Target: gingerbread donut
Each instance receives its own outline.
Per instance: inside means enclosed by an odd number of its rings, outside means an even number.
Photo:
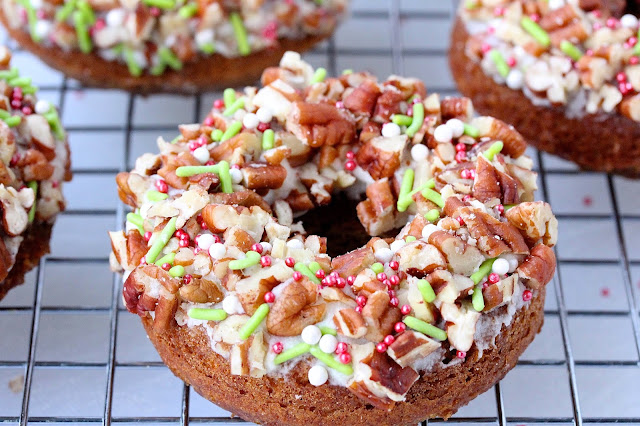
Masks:
[[[435,417],[447,417],[505,376],[542,326],[545,285],[554,275],[557,222],[548,204],[532,200],[537,181],[521,135],[502,121],[488,117],[474,118],[471,100],[428,94],[420,80],[395,76],[379,83],[371,74],[346,72],[339,78],[322,78],[294,52],[283,56],[280,67],[264,71],[261,88],[249,87],[238,93],[228,89],[201,124],[182,125],[174,141],[158,140],[160,153],[140,156],[133,171],[117,175],[119,196],[136,211],[128,214],[126,230],[111,233],[113,268],[125,272],[123,295],[127,310],[140,316],[149,336],[168,368],[206,398],[245,419],[267,425],[299,424],[400,425]],[[322,236],[306,234],[298,214],[328,204],[339,191],[358,199],[357,214],[371,240],[364,246],[332,258],[326,253],[329,242]],[[342,214],[336,211],[334,221],[339,228]]]
[[[195,92],[253,83],[267,67],[275,65],[284,52],[289,50],[304,51],[331,35],[346,12],[347,0],[251,0],[231,1],[209,0],[188,1],[184,0],[5,0],[0,9],[0,19],[13,38],[52,67],[87,85],[128,90],[138,92]]]
[[[71,180],[69,146],[56,109],[47,100],[37,100],[37,88],[31,84],[32,78],[20,75],[19,69],[10,66],[11,52],[5,46],[0,46],[0,199],[2,219],[0,230],[0,300],[12,287],[24,283],[24,274],[37,265],[41,257],[48,252],[51,230],[57,214],[66,208],[62,192],[62,182]]]
[[[530,143],[538,148],[577,163],[581,168],[636,176],[640,174],[640,48],[638,36],[637,2],[568,0],[539,1],[519,0],[492,1],[474,0],[462,3],[451,35],[450,66],[461,93],[471,98],[479,111],[502,119],[516,127]]]

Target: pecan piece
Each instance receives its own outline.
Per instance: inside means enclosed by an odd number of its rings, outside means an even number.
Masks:
[[[286,129],[291,132],[299,139],[309,146],[315,148],[325,145],[329,146],[347,144],[352,142],[356,136],[356,124],[352,117],[332,105],[324,104],[315,104],[304,102],[294,102],[287,116]]]
[[[175,294],[179,287],[180,283],[178,279],[171,278],[167,272],[153,265],[136,268],[129,276],[125,282],[123,288],[123,297],[127,308],[129,312],[144,316],[150,311],[155,311],[153,323],[154,329],[158,331],[162,331],[166,330],[175,323],[174,317],[178,307],[178,301]],[[157,297],[149,295],[148,289],[158,287],[153,281],[157,281],[161,286]]]
[[[427,276],[426,279],[431,285],[438,299],[439,300],[446,303],[453,303],[461,297],[466,297],[473,288],[475,283],[469,278],[463,275],[453,274],[444,270],[437,270]]]
[[[440,343],[428,337],[421,333],[411,330],[406,330],[396,337],[395,341],[389,346],[387,353],[396,363],[402,367],[406,367],[410,365],[414,362],[427,356],[441,347]]]
[[[30,208],[36,202],[34,198],[33,193],[30,189],[26,188],[18,192],[12,187],[0,186],[0,203],[2,214],[2,226],[7,235],[14,237],[23,233],[28,225],[28,215],[26,209]]]
[[[289,277],[291,273],[290,269],[281,263],[279,263],[270,268],[264,268],[252,275],[238,281],[235,285],[235,289],[239,299],[245,311],[251,316],[255,311],[264,301],[264,295]]]
[[[319,304],[315,304],[317,297],[316,285],[306,278],[300,281],[294,281],[286,287],[273,305],[268,315],[266,324],[269,332],[274,335],[281,336],[298,336],[306,326],[314,324],[321,320],[325,311],[326,305],[323,301]]]
[[[369,173],[374,180],[378,180],[382,178],[391,178],[400,165],[401,157],[407,142],[406,135],[392,137],[377,137],[364,144],[357,153],[356,157],[358,165],[369,172]]]
[[[470,276],[480,265],[484,260],[484,256],[477,248],[466,243],[458,237],[443,231],[435,231],[428,237],[428,242],[438,248],[446,256],[450,271],[454,273]]]
[[[508,223],[502,222],[486,213],[468,207],[464,207],[458,210],[460,215],[464,221],[472,237],[477,239],[477,247],[484,252],[490,257],[496,257],[505,252],[512,252],[518,254],[528,254],[529,249],[522,235],[517,228]]]
[[[337,257],[333,258],[331,265],[331,269],[336,272],[341,276],[357,275],[362,270],[375,262],[374,254],[372,249],[366,246]]]
[[[246,187],[249,189],[276,189],[281,187],[287,176],[287,171],[282,165],[268,165],[257,163],[250,163],[241,169]]]
[[[423,277],[437,269],[443,268],[447,268],[447,262],[443,254],[433,245],[427,244],[420,240],[415,241],[405,245],[396,252],[397,259],[400,266],[400,270],[404,271],[413,276]]]
[[[14,154],[16,149],[15,136],[12,130],[5,122],[0,120],[0,161],[8,165],[10,161]]]
[[[541,201],[535,202],[527,202],[519,204],[506,211],[505,215],[511,224],[522,231],[531,247],[541,240],[543,244],[552,247],[556,244],[558,231],[558,222],[553,213],[549,204]]]
[[[503,153],[513,158],[517,158],[524,154],[527,146],[525,141],[521,134],[512,126],[498,119],[491,117],[480,117],[473,120],[471,124],[478,128],[481,137],[489,137],[494,140],[499,140],[503,142],[504,146],[502,152]]]
[[[222,233],[229,228],[235,226],[239,226],[251,236],[254,240],[259,241],[264,231],[264,227],[270,220],[270,215],[259,207],[255,206],[249,208],[240,206],[234,207],[229,205],[209,204],[202,211],[203,219],[207,225],[209,230],[215,233]]]
[[[55,140],[50,128],[49,124],[43,116],[35,114],[25,116],[21,128],[25,130],[27,136],[37,149],[42,152],[48,161],[55,159]]]
[[[223,293],[214,282],[206,279],[193,277],[190,284],[183,286],[179,289],[179,295],[184,300],[195,303],[215,303],[220,302],[223,298]]]
[[[556,264],[556,260],[555,255],[552,249],[543,244],[538,244],[532,249],[530,254],[516,270],[524,283],[529,287],[533,289],[537,289],[541,288],[551,280],[555,272]]]
[[[4,281],[8,275],[11,267],[13,266],[13,259],[10,253],[5,244],[4,240],[0,238],[0,280]]]
[[[378,97],[374,113],[373,119],[375,122],[384,123],[388,122],[393,114],[397,114],[401,112],[400,104],[405,98],[401,91],[395,87],[390,85],[386,85],[382,94]]]
[[[271,209],[269,205],[262,197],[252,190],[245,190],[241,191],[235,191],[231,194],[221,193],[210,194],[211,203],[216,204],[235,205],[247,207],[257,206],[266,212],[271,214]]]
[[[362,316],[352,308],[348,308],[337,311],[333,318],[333,321],[337,328],[337,332],[346,337],[355,338],[359,338],[365,336],[367,333],[367,326]]]
[[[230,371],[232,375],[248,375],[251,377],[259,378],[266,374],[266,369],[264,365],[264,361],[267,353],[267,347],[262,330],[258,331],[245,340],[237,343],[231,347],[229,362],[230,364]]]
[[[380,96],[381,92],[377,84],[373,80],[366,79],[347,96],[343,99],[344,107],[357,114],[372,115],[377,102],[378,97]]]
[[[34,180],[39,181],[48,180],[53,175],[54,169],[53,165],[50,164],[43,153],[34,149],[28,149],[17,163],[18,167],[22,168],[23,178],[26,181],[32,181]]]
[[[395,198],[393,194],[389,180],[387,178],[383,178],[369,185],[366,190],[367,199],[359,203],[356,208],[358,218],[366,230],[368,234],[372,236],[381,235],[386,232],[392,230],[395,226]]]
[[[518,181],[505,173],[498,171],[485,157],[479,156],[476,167],[476,177],[473,186],[473,196],[482,202],[486,202],[497,197],[503,204],[516,204],[520,202]]]
[[[466,121],[473,116],[474,110],[472,102],[469,98],[463,97],[445,97],[440,103],[440,112],[442,117],[442,121],[445,122],[450,119],[457,118]]]
[[[509,302],[513,295],[517,281],[518,283],[518,274],[515,273],[494,284],[490,284],[487,288],[483,289],[483,297],[485,305],[484,312],[492,310]]]
[[[396,322],[400,321],[402,315],[399,309],[389,304],[390,298],[386,291],[377,291],[370,295],[365,306],[362,308],[362,315],[366,322],[368,327],[367,333],[365,337],[369,340],[375,342],[379,342],[387,335],[391,333]]]
[[[124,231],[114,232],[109,232],[109,236],[111,241],[112,251],[118,262],[125,270],[133,270],[139,265],[142,258],[148,250],[147,243],[137,230],[131,230],[125,235]]]
[[[443,318],[446,322],[446,328],[448,340],[453,347],[460,351],[466,352],[472,347],[477,322],[481,314],[463,305],[459,307],[455,304],[443,303],[440,308],[441,313]]]
[[[553,10],[543,15],[539,21],[539,25],[545,30],[549,32],[561,28],[565,26],[578,17],[575,10],[573,5],[568,4],[564,6]]]

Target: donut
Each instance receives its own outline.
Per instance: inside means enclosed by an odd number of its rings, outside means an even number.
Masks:
[[[574,0],[531,1],[508,0],[496,2],[473,0],[461,4],[452,30],[449,57],[451,71],[461,93],[471,98],[479,112],[499,118],[515,126],[531,145],[575,163],[583,169],[616,173],[633,177],[640,176],[640,45],[638,41],[638,2],[615,0],[578,1]]]
[[[132,171],[116,175],[119,198],[133,209],[123,230],[111,232],[111,267],[124,273],[123,298],[127,310],[140,316],[148,335],[168,368],[203,396],[244,419],[266,425],[305,424],[394,425],[413,424],[430,417],[447,417],[505,376],[542,326],[545,285],[554,275],[557,222],[548,203],[533,200],[537,179],[522,136],[512,127],[493,117],[474,117],[471,100],[428,94],[422,81],[393,75],[381,83],[371,74],[347,70],[338,78],[328,78],[301,60],[297,53],[287,52],[278,67],[265,70],[260,87],[224,91],[202,123],[181,125],[175,140],[158,139],[159,154],[142,154]],[[333,256],[327,254],[331,240],[306,232],[299,215],[309,210],[329,206],[338,193],[351,197],[368,243]],[[355,230],[340,228],[345,211],[328,212],[339,232],[355,236]]]
[[[66,206],[62,191],[62,182],[71,180],[69,145],[56,108],[45,100],[37,100],[37,90],[30,77],[21,75],[18,69],[11,66],[11,50],[0,45],[0,212],[2,219],[0,230],[0,301],[10,289],[24,282],[24,275],[38,264],[40,258],[49,251],[50,233],[56,217]]]
[[[279,58],[288,50],[304,51],[331,35],[346,12],[347,0],[253,0],[231,1],[207,0],[8,0],[1,3],[0,19],[10,34],[21,46],[35,54],[52,67],[89,86],[123,89],[140,93],[163,92],[196,93],[200,91],[249,84],[257,80],[264,69],[277,64]]]

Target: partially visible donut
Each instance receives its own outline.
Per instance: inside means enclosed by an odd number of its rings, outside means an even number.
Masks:
[[[200,0],[196,1],[156,0],[52,0],[37,1],[5,0],[0,8],[0,19],[10,34],[21,46],[35,54],[52,67],[90,86],[124,89],[141,93],[158,92],[196,93],[200,91],[254,83],[266,67],[275,65],[285,51],[305,51],[332,34],[343,16],[347,13],[347,0],[296,0],[226,1]]]
[[[479,111],[502,119],[515,126],[533,146],[577,163],[582,168],[634,176],[640,176],[640,46],[637,42],[638,20],[635,15],[637,7],[636,2],[606,1],[531,1],[509,0],[494,6],[495,2],[463,2],[451,34],[450,67],[460,92],[471,98]]]
[[[63,129],[56,108],[47,101],[37,99],[37,88],[31,84],[31,77],[20,76],[20,71],[11,65],[11,52],[4,45],[0,47],[0,298],[1,300],[12,287],[24,283],[24,275],[39,263],[40,257],[49,252],[50,233],[57,214],[65,208],[65,201],[62,194],[62,183],[71,179],[69,147],[66,134]]]
[[[278,67],[264,71],[262,88],[226,91],[226,104],[219,99],[202,124],[180,125],[180,135],[170,142],[159,140],[160,155],[146,154],[138,159],[134,171],[117,175],[119,197],[132,208],[125,231],[111,232],[113,269],[125,272],[123,295],[127,310],[140,315],[149,336],[166,364],[203,396],[247,420],[265,424],[413,424],[428,417],[450,417],[462,405],[490,387],[510,370],[542,325],[545,285],[554,275],[557,222],[547,203],[532,201],[537,180],[522,137],[506,123],[490,117],[474,118],[470,99],[429,96],[422,81],[394,76],[379,84],[371,74],[347,72],[340,77],[326,79],[290,51]],[[328,241],[319,235],[307,235],[295,215],[331,202],[333,193],[340,191],[362,199],[356,210],[365,230],[372,236],[392,231],[396,238],[372,238],[365,246],[332,259],[326,253]]]

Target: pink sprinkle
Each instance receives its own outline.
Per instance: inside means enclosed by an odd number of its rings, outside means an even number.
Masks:
[[[55,180],[53,181],[52,182],[52,187],[54,188],[58,188],[59,186],[59,181]]]
[[[161,10],[159,8],[155,7],[151,7],[150,10],[150,14],[155,17],[156,17],[160,16],[161,12]]]
[[[98,19],[94,25],[93,28],[95,31],[99,31],[103,29],[106,25],[104,19]]]
[[[406,325],[405,324],[401,322],[397,322],[394,326],[394,330],[398,333],[402,333],[406,329]]]
[[[262,34],[265,39],[274,41],[273,40],[277,39],[277,34],[278,36],[277,30],[278,30],[277,26],[277,22],[273,21],[270,21],[264,28]]]
[[[280,354],[283,350],[283,344],[280,342],[275,342],[272,347],[272,351],[277,354]]]
[[[593,25],[593,30],[595,31],[599,30],[604,26],[599,22],[595,22]]]
[[[348,151],[346,154],[346,158],[349,159],[354,159],[355,157],[355,155],[353,151]]]
[[[629,63],[633,65],[635,65],[639,63],[640,62],[640,58],[636,57],[638,56],[633,56],[629,59]]]
[[[526,290],[523,292],[523,296],[522,296],[524,301],[530,301],[532,298],[532,292],[530,290]]]
[[[488,53],[491,49],[491,46],[489,44],[485,43],[483,43],[481,47],[481,50],[483,54],[484,54]]]
[[[607,287],[603,287],[600,292],[603,298],[604,297],[608,297],[610,294],[610,289]]]
[[[539,23],[540,18],[541,17],[537,14],[531,14],[530,17],[530,19],[537,23],[538,21]]]
[[[44,10],[40,9],[36,11],[36,14],[37,18],[41,19],[45,19],[46,18],[46,14]]]
[[[299,281],[302,280],[303,275],[299,271],[295,271],[293,274],[293,278],[295,281]]]
[[[20,109],[22,104],[21,100],[15,99],[11,101],[11,104],[12,108],[16,109]]]
[[[214,125],[214,121],[213,117],[209,116],[207,116],[204,121],[203,124],[206,126],[210,127]]]
[[[625,82],[627,78],[624,72],[619,72],[616,76],[616,80],[619,82]]]
[[[31,115],[33,112],[32,108],[29,106],[26,106],[22,107],[22,113],[25,115]]]
[[[592,13],[594,17],[599,18],[602,16],[601,11],[602,10],[597,9],[592,12]]]
[[[345,162],[345,166],[344,166],[346,170],[351,171],[355,170],[355,169],[357,166],[356,162],[352,160],[349,160]]]
[[[505,8],[503,7],[496,7],[494,10],[494,16],[503,16],[505,12]]]
[[[491,35],[495,33],[495,28],[491,26],[492,27],[488,27],[487,32],[490,36]]]
[[[462,351],[457,351],[456,354],[457,358],[461,359],[465,359],[466,357],[466,352]]]
[[[217,109],[221,109],[224,108],[224,101],[221,99],[216,99],[213,104],[213,107]]]
[[[585,196],[582,201],[583,201],[583,205],[587,207],[591,206],[593,202],[593,199],[589,196]]]
[[[592,49],[587,49],[586,54],[588,56],[593,56],[594,53]]]
[[[457,152],[455,156],[455,160],[459,163],[466,161],[467,157],[465,152]]]
[[[514,57],[510,57],[507,59],[507,63],[509,67],[514,67],[517,63],[516,59]]]
[[[344,103],[341,101],[337,101],[335,105],[337,109],[343,109],[344,107]]]
[[[608,18],[606,22],[606,26],[611,29],[615,29],[617,27],[618,21],[617,19],[610,17],[612,18]]]

